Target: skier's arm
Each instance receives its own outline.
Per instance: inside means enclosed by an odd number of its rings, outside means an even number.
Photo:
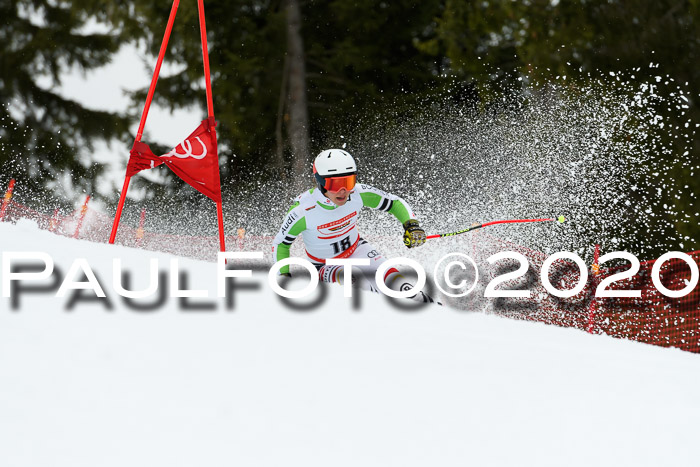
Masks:
[[[290,209],[284,219],[281,227],[273,242],[273,256],[275,263],[290,256],[290,247],[298,235],[306,229],[306,221],[297,201]],[[280,269],[279,274],[289,274],[289,266],[285,266]]]
[[[425,243],[426,239],[426,235],[424,230],[420,226],[413,211],[406,201],[399,197],[382,191],[367,185],[360,185],[359,190],[364,206],[388,212],[394,215],[404,228],[404,243],[407,247],[411,248],[419,246]]]
[[[411,207],[406,201],[399,197],[367,185],[358,185],[360,188],[360,193],[364,206],[375,209],[391,213],[403,226],[408,220],[416,218]]]

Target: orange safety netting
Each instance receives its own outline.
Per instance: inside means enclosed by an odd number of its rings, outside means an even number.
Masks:
[[[531,298],[508,298],[505,306],[492,308],[490,312],[511,318],[536,321],[584,330],[592,333],[603,334],[663,346],[670,346],[693,352],[700,353],[700,286],[696,285],[688,294],[680,298],[667,297],[657,290],[652,281],[651,274],[655,261],[641,262],[639,272],[629,279],[614,282],[607,288],[611,290],[640,290],[642,295],[638,298],[595,298],[596,290],[603,279],[629,269],[629,265],[604,268],[588,267],[588,280],[582,292],[570,298],[558,298],[548,293],[539,279],[540,269],[547,255],[482,234],[483,240],[478,244],[482,249],[481,254],[484,258],[496,252],[508,250],[519,252],[527,258],[538,280],[529,282],[528,288],[532,290]],[[665,262],[659,270],[660,283],[670,290],[684,289],[691,279],[691,268],[681,259],[672,259]],[[578,267],[571,261],[556,261],[549,270],[550,283],[560,290],[573,288],[580,278]],[[700,267],[700,251],[686,253]],[[503,288],[517,288],[514,283],[505,282]]]

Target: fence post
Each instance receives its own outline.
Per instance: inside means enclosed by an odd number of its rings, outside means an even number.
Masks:
[[[54,212],[50,221],[49,228],[49,232],[54,232],[57,228],[58,226],[59,208],[56,208]]]
[[[242,250],[243,248],[245,233],[245,229],[243,228],[238,228],[237,231],[238,240],[238,244],[239,250]]]
[[[592,296],[589,307],[587,330],[588,333],[593,333],[593,328],[595,313],[597,306],[595,294],[598,283],[598,276],[600,272],[598,261],[599,257],[600,245],[596,243],[594,253],[594,260],[592,265],[593,279],[592,283],[593,287]]]
[[[87,195],[83,205],[81,209],[80,215],[73,238],[78,238],[80,229],[81,229],[83,223],[88,209],[88,203],[90,199],[90,195]]]
[[[144,236],[145,231],[144,230],[146,211],[145,207],[144,209],[143,207],[140,218],[139,226],[136,232],[136,246],[138,246],[142,240]]]
[[[0,221],[3,221],[4,219],[7,207],[9,204],[12,196],[15,183],[15,179],[13,177],[10,181],[3,200],[2,205],[0,209]]]

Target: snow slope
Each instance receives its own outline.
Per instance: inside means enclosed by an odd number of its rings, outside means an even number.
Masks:
[[[75,258],[86,258],[112,302],[112,310],[97,302],[78,302],[70,312],[65,309],[70,297],[56,298],[53,293],[24,292],[15,311],[7,298],[0,299],[0,465],[16,467],[141,466],[303,466],[626,465],[697,465],[700,454],[700,397],[700,356],[566,329],[431,306],[408,312],[399,310],[378,294],[362,294],[359,308],[336,287],[326,287],[327,297],[319,306],[298,310],[285,305],[267,286],[265,271],[239,281],[249,287],[235,292],[232,311],[213,298],[197,300],[215,304],[213,310],[186,310],[174,297],[152,311],[138,311],[125,306],[111,288],[112,257],[119,257],[138,282],[147,279],[148,258],[157,258],[164,269],[171,256],[58,237],[27,225],[0,224],[2,252],[43,250],[51,255],[64,276]],[[180,258],[180,268],[188,274],[190,287],[216,292],[215,265]]]

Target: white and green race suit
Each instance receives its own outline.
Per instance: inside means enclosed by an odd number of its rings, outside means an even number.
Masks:
[[[379,256],[372,264],[374,271],[385,260],[365,241],[360,239],[357,223],[361,209],[367,207],[388,212],[394,215],[402,225],[409,219],[415,219],[415,215],[409,205],[401,198],[368,185],[357,184],[350,194],[346,203],[342,206],[338,206],[316,189],[312,189],[298,196],[286,216],[279,231],[274,240],[273,251],[275,262],[290,257],[290,246],[298,236],[302,235],[308,259],[320,268],[329,258],[352,258],[366,250],[376,252],[374,257]],[[289,273],[289,265],[280,269],[280,274]],[[321,276],[322,280],[335,281],[336,272],[332,278]]]

